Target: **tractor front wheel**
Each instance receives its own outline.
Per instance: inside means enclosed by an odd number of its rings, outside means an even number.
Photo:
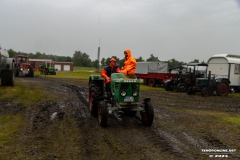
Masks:
[[[147,126],[151,126],[153,122],[154,115],[154,111],[152,103],[149,101],[151,100],[145,102],[145,108],[144,106],[145,111],[139,112],[141,113],[142,123],[143,125]]]
[[[204,87],[201,91],[201,95],[204,97],[208,97],[210,94],[210,90],[206,87]]]
[[[31,67],[29,70],[29,77],[34,77],[34,69]]]
[[[197,92],[194,91],[194,87],[192,86],[188,88],[187,94],[189,95],[193,95]]]
[[[149,79],[148,84],[149,86],[154,87],[156,82],[155,83],[155,79]]]
[[[187,90],[187,88],[185,84],[183,83],[179,83],[177,86],[177,91],[180,92],[186,92]]]
[[[107,127],[108,113],[108,111],[106,103],[104,101],[100,101],[98,107],[98,121],[101,127]]]

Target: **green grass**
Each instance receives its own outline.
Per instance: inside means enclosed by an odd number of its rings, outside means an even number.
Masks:
[[[145,91],[165,91],[165,89],[161,87],[152,87],[147,85],[141,84],[140,86],[140,90]]]
[[[224,116],[226,117],[221,117],[221,120],[225,121],[232,124],[240,126],[240,116],[230,116],[232,117],[228,116]]]
[[[21,104],[27,106],[28,106],[31,104],[33,104],[40,101],[44,99],[45,100],[57,98],[57,96],[49,93],[46,88],[44,90],[44,87],[42,85],[31,82],[21,83],[17,82],[14,87],[1,87],[0,92],[0,96],[1,94],[0,100],[3,101],[3,100],[12,102],[16,104]]]
[[[187,109],[179,109],[173,108],[175,109],[170,109],[173,110],[179,113],[185,113],[198,116],[209,116],[214,117],[218,120],[232,124],[240,126],[240,116],[235,113],[228,112],[230,113],[218,111],[203,110]]]
[[[100,74],[98,73],[97,73],[96,69],[92,68],[74,68],[74,71],[70,72],[71,71],[58,71],[57,70],[56,75],[48,75],[45,77],[56,78],[64,78],[79,79],[88,79],[91,74]],[[43,75],[39,75],[44,77],[46,76]]]
[[[0,149],[4,147],[6,145],[10,143],[14,140],[14,137],[18,131],[22,129],[22,128],[25,123],[25,119],[22,115],[18,114],[16,115],[9,115],[1,116],[0,119]]]

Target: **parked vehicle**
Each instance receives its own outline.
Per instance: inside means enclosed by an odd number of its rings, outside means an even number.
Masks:
[[[34,70],[32,65],[31,64],[30,62],[29,64],[29,57],[27,56],[22,55],[19,55],[15,56],[15,67],[16,65],[15,70],[16,68],[15,72],[15,76],[17,77],[19,76],[23,76],[34,77]]]
[[[179,92],[186,92],[189,87],[195,85],[196,81],[196,78],[202,78],[206,76],[207,64],[194,63],[190,63],[185,67],[181,66],[176,69],[180,70],[178,72],[173,78],[166,80],[165,85],[165,90],[169,91],[173,91],[175,90]]]
[[[89,101],[90,111],[93,116],[98,118],[99,123],[102,127],[106,127],[109,115],[113,115],[115,117],[120,121],[124,115],[128,115],[135,116],[136,112],[140,112],[142,124],[147,126],[151,126],[153,122],[154,114],[153,106],[151,102],[150,98],[145,98],[143,102],[139,103],[139,92],[140,82],[136,77],[132,78],[128,78],[121,73],[113,73],[111,76],[111,93],[106,93],[104,85],[104,79],[99,75],[91,75],[89,79]]]
[[[208,59],[208,69],[206,70],[211,71],[211,72],[215,77],[224,78],[228,78],[231,82],[230,86],[230,90],[235,91],[240,91],[240,55],[224,54],[217,54],[219,55],[215,55]]]
[[[175,74],[171,73],[168,72],[168,64],[163,62],[138,62],[137,65],[135,74],[137,78],[142,79],[143,79],[144,84],[148,85],[153,87],[157,85],[164,85],[164,84],[166,80],[171,78],[174,77]]]
[[[14,58],[9,58],[9,55],[7,51],[0,48],[0,69],[1,85],[4,86],[14,86],[15,78],[14,73],[15,75],[15,62]]]
[[[39,64],[39,68],[40,74],[49,75],[56,75],[56,71],[53,63],[43,62],[43,64],[42,62],[40,66]]]
[[[219,96],[226,96],[228,95],[230,82],[228,78],[217,78],[214,76],[212,77],[210,70],[207,78],[197,78],[196,81],[195,85],[192,86],[188,88],[188,92],[187,93],[191,95],[191,94],[195,94],[197,92],[201,92],[201,95],[204,97],[206,97],[214,94],[215,93]]]

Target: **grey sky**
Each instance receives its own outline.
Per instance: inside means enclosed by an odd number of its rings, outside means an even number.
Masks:
[[[132,50],[133,56],[137,58],[141,55],[145,60],[152,53],[161,60],[167,60],[173,58],[183,61],[188,62],[196,58],[205,61],[214,54],[230,53],[240,55],[240,4],[239,0],[0,0],[0,43],[3,48],[9,49],[11,48],[17,51],[30,52],[34,53],[38,51],[57,55],[72,56],[75,50],[79,50],[88,53],[93,60],[97,58],[97,51],[99,36],[101,37],[101,57],[109,57],[113,55],[123,59],[123,50],[128,49]]]

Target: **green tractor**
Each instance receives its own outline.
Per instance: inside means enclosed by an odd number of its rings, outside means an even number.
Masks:
[[[43,62],[40,66],[39,64],[39,70],[41,74],[48,75],[56,75],[56,71],[54,67],[54,64],[52,63]]]
[[[191,95],[195,94],[196,92],[200,92],[203,97],[206,97],[214,94],[215,93],[219,96],[227,96],[229,92],[230,87],[229,89],[230,82],[229,78],[224,77],[218,78],[214,77],[216,76],[211,77],[211,71],[209,71],[208,77],[204,78],[197,78],[196,81],[195,85],[192,86],[188,88],[188,94]]]
[[[112,115],[121,121],[124,115],[128,115],[135,116],[137,112],[140,112],[142,124],[146,126],[151,126],[153,122],[154,114],[154,110],[150,98],[145,98],[141,104],[139,101],[139,92],[140,82],[135,76],[130,78],[127,77],[121,73],[113,73],[111,76],[111,85],[110,83],[111,92],[107,93],[105,90],[104,79],[99,75],[91,75],[89,79],[89,104],[91,115],[98,118],[99,125],[106,128],[108,120],[109,115]]]

